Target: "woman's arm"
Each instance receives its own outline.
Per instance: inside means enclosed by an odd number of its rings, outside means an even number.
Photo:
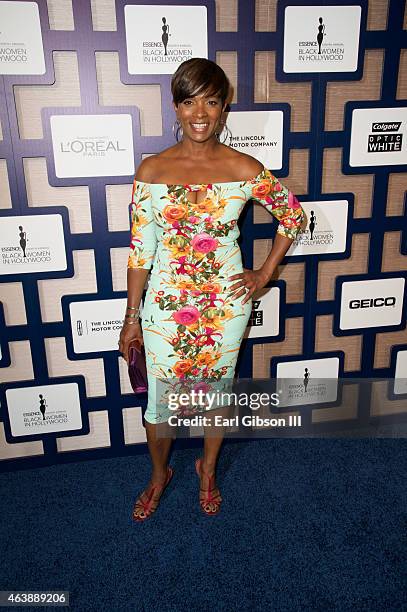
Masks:
[[[140,305],[142,295],[147,279],[149,273],[149,269],[135,269],[127,268],[127,310],[132,309],[130,310],[138,309]]]
[[[304,211],[295,195],[285,187],[268,169],[263,169],[255,179],[247,182],[248,196],[257,201],[278,219],[279,223],[273,243],[273,247],[262,267],[254,271],[246,270],[241,274],[234,275],[228,280],[240,280],[230,288],[237,291],[235,298],[242,296],[247,291],[246,295],[241,303],[245,303],[255,291],[264,287],[271,278],[274,271],[281,262],[289,248],[299,232],[305,217]]]
[[[148,275],[153,263],[157,246],[157,240],[155,232],[155,223],[153,215],[150,189],[147,182],[149,165],[144,162],[140,165],[133,184],[131,203],[131,237],[127,268],[127,305],[119,342],[119,349],[127,363],[128,361],[128,351],[130,343],[135,342],[140,346],[143,342],[141,327],[139,321],[139,308]]]
[[[284,258],[285,255],[292,244],[293,240],[282,235],[278,233],[276,233],[271,251],[263,264],[259,270],[264,274],[265,282],[266,283],[270,280],[275,270]]]
[[[154,171],[154,161],[148,158],[139,165],[133,184],[131,200],[131,238],[127,269],[127,291],[128,295],[127,306],[133,308],[138,308],[140,303],[143,290],[150,270],[152,266],[157,246],[157,240],[155,230],[155,222],[152,207],[152,201],[150,189],[151,176]]]

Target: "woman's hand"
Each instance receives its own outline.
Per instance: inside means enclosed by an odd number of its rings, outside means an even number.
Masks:
[[[263,288],[272,277],[261,270],[252,270],[244,269],[244,273],[237,274],[230,276],[228,280],[232,280],[239,279],[239,281],[231,286],[229,290],[234,291],[240,289],[233,297],[235,299],[246,293],[246,297],[242,300],[242,304],[246,303],[255,291]]]
[[[127,364],[128,362],[128,358],[129,346],[134,343],[139,350],[144,343],[142,334],[142,330],[139,322],[135,323],[128,324],[124,323],[120,333],[119,346],[119,350],[122,354]]]

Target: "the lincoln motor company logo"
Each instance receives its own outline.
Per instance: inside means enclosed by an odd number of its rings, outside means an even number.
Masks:
[[[80,155],[87,158],[92,157],[104,157],[108,153],[113,153],[127,151],[126,147],[122,146],[119,140],[113,140],[106,136],[77,136],[72,140],[62,140],[59,144],[61,154],[67,154],[65,153]]]
[[[367,153],[375,153],[398,152],[402,151],[402,144],[403,134],[399,131],[401,126],[401,122],[373,122],[371,129],[371,133],[368,137],[368,142]]]
[[[109,332],[113,331],[120,330],[122,326],[122,319],[106,319],[99,321],[95,321],[87,319],[82,320],[78,319],[76,322],[76,332],[79,337],[86,336],[99,332]]]
[[[159,27],[157,27],[157,34],[161,31],[156,40],[143,41],[143,63],[157,63],[178,62],[180,63],[193,57],[192,45],[188,44],[176,43],[173,41],[170,42],[170,37],[174,36],[174,24],[168,22],[167,17],[163,16]]]
[[[1,260],[3,265],[22,264],[27,264],[51,261],[51,251],[49,246],[29,246],[30,239],[24,226],[19,225],[15,235],[15,245],[1,246]]]
[[[331,41],[335,35],[332,23],[330,23],[328,29],[323,17],[319,17],[318,21],[315,25],[314,36],[307,40],[299,41],[298,59],[303,62],[343,61],[345,51],[343,42]],[[331,37],[331,40],[326,39],[327,35]]]
[[[257,148],[261,147],[266,148],[276,148],[279,141],[267,140],[266,136],[262,134],[247,134],[238,136],[234,136],[230,134],[227,139],[227,143],[231,148],[242,149],[245,147],[253,147]]]

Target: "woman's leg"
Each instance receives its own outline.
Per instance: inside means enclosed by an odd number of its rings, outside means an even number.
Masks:
[[[217,427],[215,432],[211,425],[204,428],[204,445],[202,466],[203,470],[209,474],[213,474],[216,470],[216,466],[219,453],[224,437],[224,428],[220,426]]]
[[[163,489],[161,488],[164,484],[168,474],[167,470],[168,466],[168,457],[172,442],[172,438],[170,429],[166,429],[166,424],[155,424],[145,421],[147,441],[150,457],[152,464],[152,471],[151,478],[147,486],[139,496],[134,506],[133,515],[136,517],[145,518],[145,513],[142,502],[147,500],[153,487],[159,485],[154,493],[151,502],[151,510],[154,511],[158,505]]]
[[[225,433],[225,426],[221,425],[216,425],[214,417],[219,415],[225,418],[230,419],[234,411],[234,406],[228,406],[206,412],[205,415],[209,420],[209,424],[204,427],[204,446],[202,460],[200,464],[200,499],[205,499],[210,488],[214,502],[207,502],[206,509],[210,512],[214,512],[217,508],[222,500],[220,492],[215,481],[215,474],[218,457]],[[212,482],[209,481],[212,476]]]
[[[170,429],[166,427],[166,423],[155,424],[145,421],[147,441],[152,465],[152,479],[156,482],[165,479],[169,453],[172,442],[172,438]]]

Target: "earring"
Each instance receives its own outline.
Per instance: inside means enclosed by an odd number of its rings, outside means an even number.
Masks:
[[[173,134],[176,141],[179,142],[183,137],[183,129],[178,119],[173,123],[172,130]]]
[[[225,122],[223,122],[218,125],[222,126],[220,132],[215,134],[218,140],[221,144],[225,144],[226,141],[229,140],[232,135],[232,134],[229,128]],[[223,136],[222,141],[220,138],[221,133]]]

